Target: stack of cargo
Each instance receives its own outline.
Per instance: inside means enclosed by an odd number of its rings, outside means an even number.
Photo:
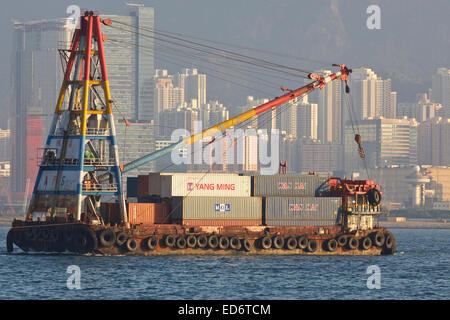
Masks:
[[[147,189],[148,195],[158,196],[162,199],[170,199],[171,207],[170,207],[172,222],[193,226],[223,226],[262,225],[262,197],[251,197],[251,177],[234,174],[185,173],[150,173],[149,178],[149,184]]]
[[[330,197],[328,182],[329,178],[312,175],[295,176],[285,175],[275,175],[273,176],[254,176],[252,183],[253,189],[252,195],[257,196],[264,197],[263,208],[264,215],[263,220],[264,225],[281,226],[328,226],[335,225],[339,219],[342,202],[341,197]]]
[[[339,219],[342,202],[341,197],[331,197],[329,189],[329,178],[312,175],[304,175],[244,176],[236,174],[183,173],[151,173],[147,176],[137,176],[136,191],[131,183],[128,187],[128,194],[136,194],[139,203],[148,202],[156,203],[161,201],[170,203],[169,217],[165,223],[176,223],[191,226],[254,226],[261,225],[284,226],[328,226],[335,225]]]

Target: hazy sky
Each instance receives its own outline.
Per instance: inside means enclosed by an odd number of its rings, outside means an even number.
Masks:
[[[206,0],[155,0],[136,2],[155,7],[156,28],[248,46],[337,63],[345,63],[353,67],[368,66],[384,77],[392,77],[392,89],[399,91],[399,101],[415,101],[415,93],[425,91],[431,84],[431,76],[439,66],[450,67],[450,0],[391,0],[387,1],[365,0],[230,0],[226,1]],[[126,14],[127,9],[124,1],[114,0],[45,0],[33,1],[15,0],[2,2],[3,7],[0,13],[0,52],[2,59],[0,63],[0,101],[2,110],[8,109],[10,81],[11,36],[13,20],[25,21],[66,17],[66,8],[73,4],[108,14]],[[381,9],[381,30],[369,30],[365,24],[369,15],[366,11],[370,4],[378,4]],[[209,98],[221,95],[233,96],[235,86],[210,86]],[[313,63],[300,62],[300,67],[317,68]],[[280,57],[271,57],[275,61],[286,62]]]

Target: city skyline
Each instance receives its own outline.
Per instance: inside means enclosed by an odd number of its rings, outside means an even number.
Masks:
[[[378,75],[377,68],[362,66],[353,70],[348,83],[352,94],[353,117],[344,98],[344,88],[340,82],[329,83],[324,89],[289,102],[250,121],[254,129],[276,129],[281,130],[282,158],[289,160],[288,172],[304,172],[308,166],[320,172],[348,172],[362,169],[361,163],[351,157],[357,155],[352,136],[364,126],[364,121],[386,123],[387,119],[396,119],[394,127],[398,124],[416,119],[415,132],[411,137],[409,153],[402,156],[407,162],[394,157],[384,159],[382,155],[383,138],[372,138],[371,130],[362,135],[369,167],[428,164],[417,152],[427,139],[437,146],[441,146],[438,138],[421,136],[422,132],[427,132],[425,121],[447,116],[450,108],[449,95],[449,69],[438,67],[430,78],[431,86],[405,100],[398,99],[397,88],[398,82]],[[113,98],[119,134],[124,136],[123,147],[133,141],[145,141],[145,146],[140,146],[134,151],[119,147],[121,153],[140,155],[156,150],[156,139],[168,139],[174,128],[186,128],[192,132],[194,122],[201,120],[205,128],[270,100],[274,95],[252,91],[252,96],[236,95],[237,103],[224,103],[227,99],[226,90],[219,98],[210,93],[215,88],[209,84],[217,80],[217,75],[228,77],[237,65],[230,64],[228,73],[224,72],[225,60],[221,61],[219,56],[213,61],[217,68],[211,71],[211,64],[202,64],[204,57],[192,55],[191,59],[172,56],[179,63],[175,66],[156,58],[159,52],[167,53],[167,49],[142,33],[133,34],[126,31],[128,27],[152,31],[157,20],[154,8],[141,5],[128,5],[116,14],[103,15],[119,25],[114,28],[105,28],[107,61]],[[45,138],[49,120],[57,94],[62,72],[58,63],[52,63],[57,55],[57,49],[67,48],[73,29],[68,18],[24,22],[15,22],[17,38],[20,30],[31,30],[22,37],[31,43],[36,40],[41,41],[26,61],[26,55],[14,54],[22,60],[23,75],[27,75],[27,69],[32,64],[31,81],[17,77],[22,73],[13,70],[13,78],[17,82],[11,86],[18,98],[11,128],[11,152],[11,185],[15,191],[23,191],[36,174],[36,168],[31,169],[37,161],[36,154],[40,144],[39,137]],[[255,82],[249,90],[266,80],[260,79],[261,69],[248,69],[247,77],[240,71],[236,73],[236,85],[242,85],[252,78]],[[322,68],[313,70],[322,75],[330,74],[333,69]],[[135,128],[127,130],[121,117],[128,119]],[[41,52],[41,63],[31,64]],[[154,163],[138,171],[155,169]],[[46,78],[49,69],[55,77]],[[296,81],[298,86],[311,80]],[[16,45],[12,52],[20,52],[20,47]],[[26,109],[27,118],[19,116]],[[49,30],[60,30],[53,36]],[[443,159],[432,163],[446,163]],[[306,154],[322,155],[316,158]],[[391,148],[402,148],[400,144]],[[31,33],[37,28],[38,34]],[[28,44],[23,52],[30,49]],[[231,83],[226,78],[223,83]]]

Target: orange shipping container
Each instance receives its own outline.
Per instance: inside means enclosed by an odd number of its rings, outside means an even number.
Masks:
[[[127,203],[127,210],[130,224],[147,224],[145,225],[157,224],[170,223],[169,212],[169,207],[168,203],[163,202],[163,203]],[[104,219],[112,225],[120,223],[120,208],[118,203],[102,203],[102,212]]]
[[[161,224],[170,222],[169,216],[169,205],[164,202],[162,203],[128,203],[128,212],[129,222],[132,224]]]

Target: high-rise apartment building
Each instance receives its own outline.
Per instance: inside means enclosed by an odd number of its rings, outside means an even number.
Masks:
[[[42,147],[43,139],[48,133],[45,128],[49,128],[63,76],[58,49],[65,49],[69,47],[73,31],[72,19],[57,19],[26,22],[14,22],[13,31],[12,77],[11,98],[12,103],[11,108],[11,192],[16,193],[24,193],[28,182],[30,192],[38,171],[38,163],[37,159],[38,149]]]
[[[121,24],[119,28],[103,27],[102,31],[109,41],[105,41],[105,55],[108,71],[108,76],[112,99],[127,119],[144,120],[154,120],[156,115],[154,114],[153,77],[155,73],[154,66],[154,40],[150,37],[145,36],[145,32],[136,32],[139,28],[154,29],[154,8],[141,5],[137,5],[127,4],[129,12],[128,15],[102,15],[102,18],[109,19],[131,26],[130,28]]]
[[[442,105],[438,103],[431,102],[426,93],[417,94],[416,103],[399,103],[398,108],[398,118],[413,118],[420,122],[426,121],[442,114]]]
[[[308,95],[303,96],[298,105],[297,114],[297,138],[300,139],[306,138],[307,139],[314,139],[314,140],[318,139],[317,135],[318,117],[318,105],[313,103],[308,103]]]
[[[216,100],[217,101],[209,101],[207,104],[200,106],[203,129],[205,129],[229,119],[229,112],[227,108],[223,104]]]
[[[442,111],[441,115],[444,117],[450,117],[450,69],[444,68],[439,68],[436,73],[432,78],[432,95],[431,99],[433,102],[442,104]]]
[[[171,109],[161,112],[159,122],[160,126],[159,131],[161,137],[171,138],[172,132],[176,129],[186,129],[192,135],[196,129],[196,122],[200,121],[200,110],[194,105],[188,104],[184,102],[175,109]]]
[[[159,117],[159,114],[163,111],[173,109],[177,107],[180,103],[184,102],[184,89],[179,87],[175,87],[173,83],[173,76],[168,74],[167,70],[156,70],[156,72],[153,80],[154,84],[154,98],[155,114],[157,114],[156,121]]]
[[[195,68],[191,69],[186,68],[182,70],[182,72],[177,74],[176,79],[176,86],[184,89],[185,101],[189,103],[190,101],[195,99],[199,105],[206,104],[206,75],[198,73],[198,69]]]
[[[421,123],[418,128],[418,163],[422,165],[443,166],[450,166],[450,146],[448,142],[450,141],[450,119],[446,118],[436,117]]]
[[[353,99],[353,103],[354,111],[358,117],[358,119],[365,119],[373,117],[395,118],[396,114],[396,93],[392,93],[391,88],[391,79],[382,80],[374,71],[368,68],[360,68],[358,69],[354,69],[350,77],[349,85]]]
[[[341,104],[341,81],[332,81],[325,86],[322,90],[316,90],[308,94],[309,101],[318,105],[318,114],[317,137],[322,143],[331,143],[329,142],[339,143],[341,140],[342,105]],[[326,76],[332,73],[330,70],[321,70],[317,72]]]

